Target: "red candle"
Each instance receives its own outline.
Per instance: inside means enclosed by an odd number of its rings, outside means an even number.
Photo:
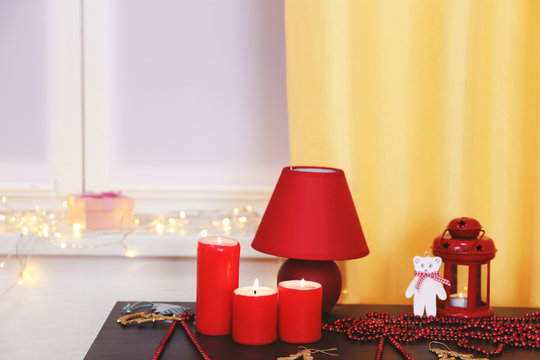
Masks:
[[[276,290],[268,287],[258,287],[258,280],[255,280],[254,286],[244,287],[236,289],[233,296],[233,325],[232,334],[233,340],[241,344],[248,345],[264,345],[272,343],[277,339],[277,314],[278,298]]]
[[[278,286],[279,290],[279,338],[284,341],[290,343],[309,343],[317,341],[321,338],[322,288],[321,284],[313,281],[306,281],[302,280],[292,280],[280,282]]]
[[[208,335],[227,335],[231,333],[232,313],[232,299],[233,291],[238,287],[240,246],[237,240],[225,237],[207,237],[199,240],[197,250],[197,283],[196,306],[196,328],[197,332]]]

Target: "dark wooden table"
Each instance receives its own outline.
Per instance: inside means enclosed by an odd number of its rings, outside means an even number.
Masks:
[[[116,321],[121,314],[121,309],[129,302],[117,302],[89,350],[85,358],[86,360],[99,359],[128,359],[132,360],[143,359],[151,359],[157,347],[168,328],[170,324],[163,323],[123,326],[119,325]],[[227,360],[231,359],[246,360],[274,360],[278,357],[296,353],[297,345],[289,344],[280,341],[264,346],[246,346],[235,343],[230,336],[223,336],[215,337],[196,334],[202,346],[213,360]],[[359,343],[348,340],[344,335],[323,333],[323,337],[319,342],[307,345],[311,348],[323,349],[337,346],[340,359],[375,359],[377,343]],[[337,305],[330,314],[324,316],[323,321],[328,322],[338,318],[353,316],[361,316],[374,311],[382,311],[394,315],[412,312],[412,306],[372,305]],[[201,360],[200,356],[187,337],[181,326],[178,325],[166,346],[160,359]],[[404,347],[415,360],[433,360],[437,359],[436,355],[428,351],[428,341],[420,341]],[[496,359],[540,359],[540,350],[521,350],[505,349],[502,356]],[[495,308],[495,316],[518,316],[527,312],[538,311],[538,309],[516,308]],[[383,356],[383,360],[404,359],[394,349],[392,345],[386,341]],[[326,355],[314,354],[314,360],[335,359]],[[195,303],[164,302],[179,304],[193,308]],[[447,343],[453,350],[460,351],[453,343]],[[195,326],[191,323],[191,328],[195,333]]]

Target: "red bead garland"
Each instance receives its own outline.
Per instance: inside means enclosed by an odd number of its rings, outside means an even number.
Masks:
[[[182,319],[180,322],[184,329],[186,333],[204,360],[211,360],[210,358],[203,348],[185,321]]]
[[[377,351],[376,355],[375,360],[381,360],[384,348],[384,340],[385,338],[381,336],[379,340]]]
[[[164,337],[162,339],[152,358],[152,360],[157,360],[160,356],[163,350],[165,345],[169,339],[177,323],[176,319],[175,321],[173,321]]]
[[[336,333],[343,333],[349,338],[356,341],[368,341],[379,340],[376,360],[381,359],[384,345],[384,339],[388,339],[401,354],[407,359],[413,359],[400,343],[411,343],[418,340],[445,341],[455,342],[460,347],[489,356],[500,354],[506,346],[519,348],[540,349],[540,312],[527,313],[519,317],[493,317],[477,319],[466,319],[447,317],[419,317],[409,314],[405,314],[394,317],[382,312],[374,312],[359,318],[345,318],[339,319],[329,324],[323,324],[323,330]],[[488,349],[475,344],[481,341],[489,342],[491,345]]]
[[[193,312],[184,312],[179,316],[180,320],[176,320],[172,323],[164,337],[162,339],[157,349],[152,358],[152,360],[157,360],[160,356],[166,344],[173,332],[178,321],[182,326],[187,335],[192,342],[203,359],[207,360],[211,360],[189,327],[187,323],[193,319],[195,315]]]

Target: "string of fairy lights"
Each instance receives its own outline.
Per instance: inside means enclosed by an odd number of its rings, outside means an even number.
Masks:
[[[41,209],[38,205],[31,209],[20,210],[12,208],[8,204],[7,198],[2,196],[0,206],[0,234],[18,235],[15,245],[15,249],[10,253],[0,258],[0,272],[12,266],[16,268],[17,278],[4,288],[0,288],[0,299],[13,289],[24,284],[31,275],[28,271],[29,260],[34,253],[37,245],[53,246],[67,252],[71,249],[79,249],[101,247],[121,246],[126,257],[137,257],[137,249],[130,248],[126,243],[130,236],[136,234],[144,234],[173,237],[179,241],[215,235],[238,237],[246,236],[254,233],[260,221],[259,215],[251,206],[237,207],[227,210],[204,211],[200,210],[183,210],[172,212],[156,214],[135,214],[132,227],[123,229],[94,231],[85,231],[83,225],[79,223],[72,223],[68,216],[67,201],[62,202],[61,210]]]

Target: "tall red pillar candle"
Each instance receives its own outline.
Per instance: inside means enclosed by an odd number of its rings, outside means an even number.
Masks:
[[[317,341],[321,338],[322,292],[322,287],[320,283],[309,281],[300,280],[281,281],[278,286],[279,292],[278,318],[279,322],[279,338],[284,341],[290,343],[309,343]]]
[[[232,319],[232,301],[233,291],[238,288],[239,270],[240,246],[237,240],[225,237],[207,237],[199,240],[197,248],[197,283],[196,306],[196,328],[197,332],[208,335],[227,335],[231,333]]]
[[[278,296],[276,290],[268,287],[258,287],[257,279],[253,286],[239,288],[234,291],[233,300],[233,323],[232,334],[233,340],[241,344],[248,345],[264,345],[272,343],[277,339],[277,318]]]

